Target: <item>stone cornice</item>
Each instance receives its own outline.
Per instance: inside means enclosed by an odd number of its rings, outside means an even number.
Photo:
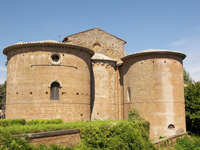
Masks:
[[[155,50],[149,49],[151,50],[146,50],[135,53],[130,54],[121,58],[122,61],[135,57],[143,56],[147,55],[145,56],[152,55],[172,55],[181,57],[183,60],[186,56],[186,55],[182,53],[174,51],[166,50]]]
[[[9,46],[5,48],[4,47],[3,54],[7,55],[9,51],[11,51],[15,49],[30,47],[53,47],[64,48],[68,48],[80,50],[84,51],[88,53],[92,56],[94,55],[94,52],[91,50],[87,48],[75,45],[73,45],[61,42],[44,41],[43,41],[38,41],[40,42],[31,42],[23,43],[19,43]]]

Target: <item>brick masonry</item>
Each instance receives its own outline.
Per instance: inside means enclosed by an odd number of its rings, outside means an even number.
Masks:
[[[37,145],[42,143],[48,145],[55,144],[62,145],[71,146],[71,147],[79,144],[81,140],[80,135],[80,130],[76,129],[70,129],[68,130],[64,130],[52,131],[46,132],[32,133],[25,135],[26,134],[19,135],[15,135],[15,137],[27,137],[30,143],[34,145]]]
[[[112,120],[119,120],[128,119],[128,113],[131,108],[137,109],[142,117],[150,122],[150,138],[157,139],[161,136],[167,136],[186,131],[185,118],[185,110],[183,82],[183,71],[182,60],[186,57],[182,53],[165,50],[147,50],[135,53],[125,56],[124,45],[126,42],[98,28],[89,30],[68,36],[64,38],[63,42],[47,41],[20,43],[6,47],[3,52],[8,58],[7,67],[6,117],[9,119],[20,118],[25,118],[26,120],[37,119],[61,119],[65,122],[70,121]],[[50,100],[51,86],[52,82],[58,82],[60,86],[59,89],[59,100]],[[59,57],[58,62],[52,60],[53,54]],[[99,56],[93,59],[93,55]]]

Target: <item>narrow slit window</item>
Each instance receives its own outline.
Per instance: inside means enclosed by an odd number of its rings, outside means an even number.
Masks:
[[[59,96],[60,84],[57,82],[53,82],[51,85],[51,90],[50,99],[53,100],[59,100]]]
[[[131,90],[129,86],[127,89],[127,102],[131,102]]]

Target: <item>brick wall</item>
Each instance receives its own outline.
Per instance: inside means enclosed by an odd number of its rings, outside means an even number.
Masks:
[[[32,133],[25,135],[26,134],[19,135],[15,135],[15,137],[28,137],[30,143],[34,144],[32,145],[37,145],[41,143],[43,143],[47,145],[55,144],[62,145],[73,146],[79,144],[81,140],[80,135],[80,130],[76,129],[71,129],[67,130],[63,130],[53,131],[46,132]]]

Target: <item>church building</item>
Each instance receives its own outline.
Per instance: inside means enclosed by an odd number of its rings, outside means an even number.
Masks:
[[[126,55],[124,49],[125,41],[117,37],[98,28],[94,28],[89,30],[67,36],[60,42],[51,40],[34,42],[18,43],[7,47],[2,51],[7,57],[7,80],[6,103],[6,118],[9,119],[23,118],[27,120],[38,119],[61,119],[65,122],[103,120],[128,120],[129,109],[136,109],[143,118],[150,122],[150,138],[157,139],[161,136],[167,136],[186,131],[185,118],[184,88],[183,85],[183,67],[182,62],[186,55],[182,53],[174,51],[166,50],[149,49]]]

